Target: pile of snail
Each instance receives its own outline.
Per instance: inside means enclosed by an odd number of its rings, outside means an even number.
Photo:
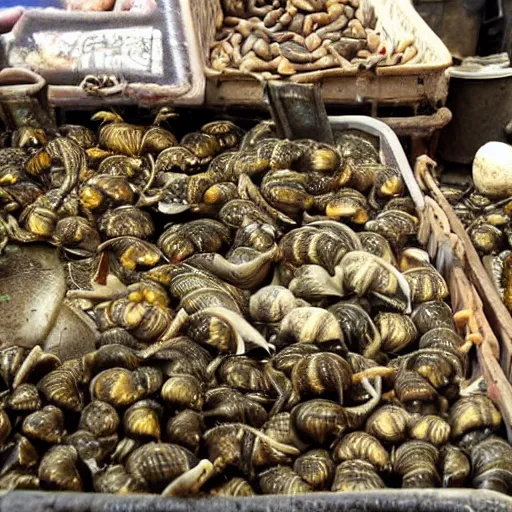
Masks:
[[[56,134],[28,128],[4,135],[0,172],[2,248],[53,245],[69,275],[65,305],[93,318],[97,335],[95,351],[59,359],[47,346],[23,347],[13,341],[0,348],[0,489],[35,489],[118,493],[160,493],[167,496],[211,495],[220,496],[358,491],[387,488],[466,487],[512,491],[512,448],[502,437],[502,415],[481,389],[467,382],[472,335],[464,336],[468,312],[453,314],[447,302],[448,286],[416,241],[419,221],[399,171],[381,161],[378,140],[356,129],[336,133],[334,146],[307,140],[277,140],[271,123],[263,122],[246,133],[229,121],[213,121],[178,141],[166,126],[174,112],[163,108],[149,128],[129,124],[114,113],[100,112],[93,118],[102,122],[97,134],[82,126],[62,126]]]
[[[413,35],[396,42],[377,28],[377,22],[373,7],[366,0],[222,0],[222,20],[210,53],[211,67],[218,71],[237,69],[243,72],[268,73],[281,77],[288,77],[297,74],[333,68],[340,68],[346,70],[371,69],[377,66],[391,66],[417,62],[420,57]]]
[[[441,186],[441,190],[464,225],[475,248],[482,258],[485,267],[508,309],[512,314],[512,226],[511,222],[512,210],[512,197],[498,200],[478,192],[472,183],[466,186],[448,185]]]

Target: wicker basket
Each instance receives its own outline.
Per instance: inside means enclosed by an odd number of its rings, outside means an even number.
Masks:
[[[509,381],[512,381],[512,318],[497,291],[463,225],[440,190],[434,176],[435,162],[425,157],[418,160],[415,171],[417,180],[425,191],[432,196],[442,209],[448,220],[451,229],[459,239],[463,247],[466,270],[477,290],[483,302],[485,311],[500,342],[501,347],[500,360],[502,368]]]
[[[438,108],[445,103],[448,90],[448,80],[444,72],[451,64],[451,57],[446,47],[422,19],[408,0],[363,0],[372,5],[378,18],[377,27],[390,41],[398,41],[411,34],[416,40],[418,55],[412,61],[404,65],[377,68],[375,72],[367,72],[363,73],[339,68],[297,74],[288,79],[299,82],[322,82],[323,98],[327,104],[355,104],[359,102],[376,102],[384,104],[416,105],[423,104]],[[220,0],[189,0],[193,16],[197,27],[207,81],[206,100],[207,105],[223,105],[258,106],[262,105],[262,85],[254,77],[231,68],[220,73],[210,67],[209,57],[210,47],[215,37],[216,27],[222,16]]]

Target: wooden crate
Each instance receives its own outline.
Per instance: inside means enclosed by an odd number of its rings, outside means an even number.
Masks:
[[[445,75],[445,70],[450,66],[452,61],[449,52],[442,42],[422,19],[408,0],[364,0],[373,6],[378,19],[377,29],[385,27],[385,32],[394,40],[401,40],[407,35],[414,35],[419,52],[411,62],[404,65],[381,67],[369,72],[360,72],[339,68],[296,74],[288,79],[292,81],[309,83],[321,81],[323,98],[326,104],[351,105],[361,102],[377,102],[381,104],[427,105],[434,109],[444,105],[448,91],[448,79]],[[230,68],[222,72],[211,69],[209,59],[210,47],[215,38],[216,27],[222,16],[220,0],[189,0],[195,24],[197,28],[207,82],[206,87],[206,104],[214,106],[226,105],[257,106],[263,103],[262,83],[252,76]]]

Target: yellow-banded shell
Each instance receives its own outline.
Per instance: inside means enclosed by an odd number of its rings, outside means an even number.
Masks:
[[[439,300],[432,301],[429,301],[418,304],[412,311],[411,318],[415,325],[420,335],[424,334],[428,331],[436,327],[445,327],[454,330],[453,314],[451,308],[445,301]]]
[[[403,274],[409,285],[411,290],[411,297],[413,302],[417,303],[435,300],[441,300],[447,297],[449,293],[448,287],[445,280],[435,268],[430,267],[423,267],[406,270]]]
[[[374,467],[369,462],[362,460],[348,460],[343,462],[337,467],[331,491],[336,492],[346,492],[367,491],[386,488],[386,486]]]
[[[384,405],[372,414],[367,420],[365,429],[367,433],[386,443],[396,443],[404,440],[407,435],[408,426],[410,419],[410,414],[404,409],[400,407],[392,405]]]
[[[34,411],[41,407],[42,403],[37,387],[32,384],[25,383],[20,385],[12,391],[7,401],[6,406],[10,409],[19,413]]]
[[[330,486],[334,477],[335,465],[328,451],[323,449],[315,449],[307,452],[296,459],[293,466],[293,470],[306,482],[315,490],[327,490]]]
[[[161,436],[160,418],[163,413],[163,408],[156,400],[146,399],[135,403],[126,410],[123,420],[124,430],[125,434],[130,437],[134,437],[151,438],[159,440]]]
[[[0,446],[3,446],[8,437],[11,432],[12,428],[11,423],[9,417],[4,409],[0,409]]]
[[[65,436],[64,415],[60,409],[52,405],[48,405],[41,409],[32,413],[25,418],[22,425],[22,430],[23,434],[30,438],[52,444],[59,444]]]
[[[393,467],[394,471],[402,476],[402,488],[426,488],[437,487],[441,481],[436,467],[438,463],[439,455],[439,450],[433,445],[423,441],[413,440],[415,441],[408,441],[399,446],[395,453]]]
[[[440,454],[442,462],[441,463],[443,482],[443,487],[461,487],[463,486],[471,471],[470,461],[466,455],[462,451],[462,450],[452,445],[448,444],[442,447]]]
[[[473,447],[470,454],[472,470],[472,484],[475,488],[482,489],[489,489],[504,493],[509,494],[512,488],[512,447],[503,439],[492,436]]]
[[[79,425],[80,429],[88,430],[98,437],[101,437],[111,435],[116,432],[120,423],[120,418],[115,408],[111,405],[109,403],[98,400],[94,400],[86,406],[81,413]]]
[[[493,430],[497,429],[501,425],[502,419],[501,414],[490,399],[482,395],[476,395],[460,398],[451,408],[449,412],[449,422],[452,429],[452,437],[456,439],[473,430],[489,428]]]
[[[339,439],[333,447],[333,457],[336,462],[341,462],[347,460],[363,460],[371,463],[377,469],[381,471],[389,469],[390,463],[390,455],[377,438],[363,431],[357,431],[347,434]]]
[[[245,497],[257,495],[254,490],[249,483],[245,479],[238,477],[234,477],[226,482],[214,488],[209,493],[214,496],[225,497]]]
[[[450,439],[451,428],[449,424],[439,416],[433,415],[428,415],[422,417],[419,421],[412,426],[409,433],[411,438],[426,441],[437,446],[443,445]]]
[[[376,326],[380,333],[382,342],[381,349],[386,352],[390,352],[394,353],[399,352],[408,347],[417,337],[418,333],[415,325],[410,316],[400,314],[391,312],[380,312],[375,319]]]
[[[168,404],[177,409],[191,409],[199,411],[202,409],[204,401],[204,392],[202,384],[197,378],[191,375],[177,375],[168,379],[163,385],[161,392],[162,399]]]
[[[83,481],[77,466],[79,461],[77,451],[73,446],[63,445],[52,447],[43,457],[39,466],[38,475],[42,485],[46,488],[51,490],[55,490],[79,492],[83,491]]]
[[[305,481],[291,468],[287,466],[277,466],[266,470],[259,475],[259,485],[263,494],[290,495],[300,494],[312,492],[313,488]]]
[[[168,420],[166,427],[165,434],[167,442],[178,444],[188,449],[196,455],[199,449],[201,439],[204,429],[204,425],[203,416],[198,412],[190,410],[185,410],[180,412]]]

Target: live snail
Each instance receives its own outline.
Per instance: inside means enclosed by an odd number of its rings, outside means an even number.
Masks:
[[[24,130],[4,139],[13,146],[0,148],[0,218],[3,324],[0,330],[0,488],[116,493],[160,493],[167,496],[213,495],[217,497],[373,490],[399,486],[404,488],[469,486],[511,492],[510,446],[501,436],[502,416],[492,401],[479,390],[468,393],[468,352],[476,338],[467,335],[447,303],[448,285],[416,241],[420,222],[399,171],[381,160],[378,140],[354,129],[336,134],[334,145],[278,139],[269,123],[261,123],[246,133],[230,121],[213,121],[179,139],[173,133],[174,113],[165,107],[149,128],[129,123],[111,112],[98,113],[99,132],[75,125],[62,126],[56,135]],[[285,54],[292,58],[297,49],[283,41]],[[45,274],[45,290],[37,287]]]

